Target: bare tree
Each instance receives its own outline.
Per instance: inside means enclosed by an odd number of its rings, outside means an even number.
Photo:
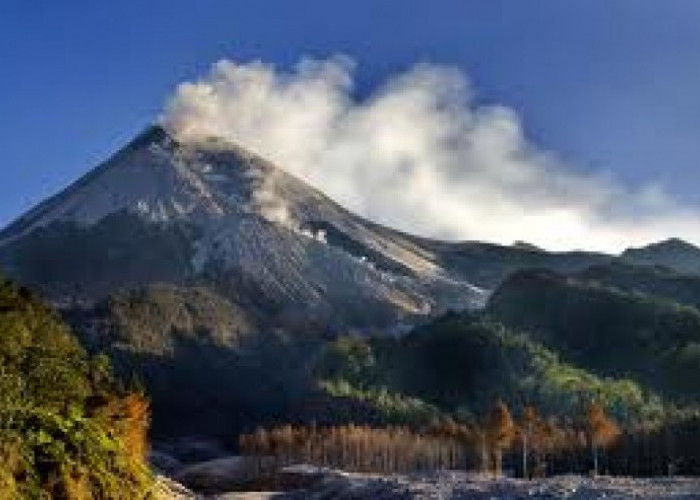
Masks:
[[[522,449],[522,462],[523,478],[527,479],[529,478],[528,469],[528,459],[530,451],[529,447],[532,448],[536,429],[538,424],[539,417],[536,409],[533,405],[528,405],[524,407],[520,428],[520,433]]]

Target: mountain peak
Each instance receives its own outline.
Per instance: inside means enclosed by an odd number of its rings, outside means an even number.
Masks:
[[[80,289],[81,298],[92,299],[135,286],[161,282],[180,284],[194,282],[214,283],[253,302],[261,300],[294,316],[305,310],[311,318],[347,317],[347,323],[374,322],[406,316],[422,316],[450,308],[459,309],[483,302],[484,293],[467,282],[449,276],[432,248],[422,240],[373,223],[351,213],[304,182],[240,146],[214,138],[191,143],[180,142],[164,128],[155,124],[141,133],[117,153],[64,190],[28,212],[0,234],[0,261],[16,277],[63,295]]]
[[[91,225],[111,214],[122,211],[138,213],[156,220],[162,220],[193,211],[202,202],[207,209],[217,211],[215,204],[189,167],[193,163],[184,160],[185,150],[163,127],[155,125],[147,128],[113,156],[56,195],[47,200],[15,221],[0,234],[0,241],[16,238],[53,222],[70,222],[85,226]]]
[[[636,248],[628,248],[623,254],[627,253],[650,252],[681,252],[700,253],[700,248],[695,245],[677,237],[673,237],[666,239]]]
[[[158,124],[152,124],[146,128],[134,138],[131,142],[126,145],[124,149],[135,149],[150,144],[162,144],[169,141],[174,141],[174,137],[162,126]]]
[[[696,252],[700,252],[700,248],[682,239],[676,237],[672,237],[661,241],[655,244],[649,245],[652,246],[663,247],[668,248],[681,249]]]
[[[535,252],[545,252],[542,248],[528,242],[520,240],[516,240],[511,246],[516,249]]]
[[[679,272],[694,274],[700,273],[700,248],[684,240],[675,237],[667,239],[638,248],[630,248],[624,251],[619,258],[625,262],[636,264],[652,265],[663,266]]]
[[[19,218],[0,233],[0,243],[13,239],[55,222],[67,222],[85,226],[93,225],[109,215],[119,212],[129,212],[154,221],[187,220],[202,223],[208,219],[242,211],[257,210],[266,215],[282,212],[280,205],[290,203],[285,197],[294,197],[296,202],[321,197],[319,193],[283,172],[267,161],[236,144],[216,138],[203,139],[192,144],[180,142],[161,125],[155,124],[148,127],[115,154],[74,183]]]

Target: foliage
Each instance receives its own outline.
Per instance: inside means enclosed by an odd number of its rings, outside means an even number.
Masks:
[[[309,463],[321,466],[330,466],[351,471],[390,473],[399,472],[412,472],[422,470],[434,470],[438,468],[462,468],[474,466],[470,452],[476,435],[471,428],[444,422],[422,432],[416,432],[408,428],[399,426],[373,427],[353,424],[327,427],[285,425],[269,429],[259,428],[253,433],[240,435],[239,442],[241,453],[248,456],[271,457],[282,463]]]
[[[483,423],[460,423],[448,418],[439,418],[419,429],[402,426],[373,426],[352,424],[325,426],[308,425],[304,426],[282,425],[270,428],[259,428],[253,432],[239,436],[239,445],[242,455],[273,458],[280,464],[304,463],[341,468],[353,471],[388,473],[433,470],[444,468],[477,469],[500,474],[503,461],[514,467],[518,451],[517,440],[524,434],[513,419],[507,406],[499,400],[489,412],[477,419]],[[584,470],[589,466],[586,444],[581,438],[586,422],[552,417],[538,418],[532,420],[529,430],[529,453],[534,457],[537,474],[560,470]],[[613,441],[599,443],[601,449],[610,447]],[[518,472],[525,474],[524,468]]]
[[[469,413],[487,411],[495,399],[502,397],[510,406],[519,407],[529,402],[537,405],[550,414],[573,414],[584,402],[595,399],[622,420],[641,419],[652,421],[664,412],[660,399],[629,379],[598,376],[590,372],[561,361],[554,352],[535,342],[527,335],[513,331],[488,318],[463,313],[446,315],[400,339],[374,338],[339,338],[325,348],[317,363],[317,376],[332,383],[336,393],[345,388],[344,395],[367,399],[372,395],[389,393],[403,396],[404,400],[420,400],[446,414],[469,419]]]
[[[621,290],[627,292],[634,292],[663,298],[687,305],[696,306],[700,305],[700,275],[694,274],[683,274],[666,267],[633,265],[618,261],[593,266],[575,275],[579,280]]]
[[[0,279],[0,490],[5,498],[141,498],[147,495],[152,480],[145,464],[148,405],[142,396],[121,391],[112,378],[108,363],[104,357],[89,358],[70,332],[51,311],[26,290]]]
[[[362,389],[355,388],[349,383],[341,378],[327,381],[321,381],[320,386],[326,393],[335,398],[348,398],[369,404],[380,416],[383,422],[387,424],[401,424],[416,427],[426,424],[443,415],[439,409],[417,398],[410,397],[396,392],[392,392],[385,387]]]
[[[609,445],[619,436],[620,432],[619,428],[615,422],[606,415],[604,409],[598,404],[594,402],[589,404],[586,413],[586,425],[589,435],[589,439],[593,446],[602,446]]]
[[[182,287],[160,284],[146,287],[115,295],[98,305],[98,310],[105,319],[113,333],[112,342],[135,351],[159,354],[172,353],[177,335],[185,337],[198,338],[204,343],[228,347],[235,347],[256,328],[254,315],[245,311],[240,307],[206,287]]]
[[[598,474],[599,463],[598,460],[598,452],[599,448],[608,446],[614,442],[620,435],[620,430],[616,423],[606,415],[604,409],[598,404],[593,402],[588,405],[586,412],[586,428],[592,452],[594,465],[594,474]]]
[[[486,420],[485,427],[485,432],[488,440],[494,453],[494,470],[496,475],[502,474],[502,452],[511,446],[516,434],[516,427],[508,408],[502,401],[498,401],[489,413]]]
[[[694,346],[700,343],[700,312],[695,308],[653,296],[627,292],[545,271],[534,270],[515,273],[493,294],[488,307],[492,315],[511,327],[525,330],[536,341],[561,354],[562,358],[581,367],[607,376],[632,379],[677,401],[694,402],[700,400],[698,385],[689,381],[700,378],[700,365]]]
[[[498,401],[487,413],[481,414],[471,423],[462,423],[442,417],[421,428],[400,426],[340,425],[281,425],[257,430],[239,437],[239,449],[244,456],[273,457],[278,464],[307,463],[356,471],[385,473],[433,470],[444,468],[475,469],[498,472],[500,459],[520,477],[541,477],[551,474],[578,472],[587,473],[598,464],[605,473],[639,476],[675,474],[700,475],[700,462],[697,457],[700,444],[700,412],[693,410],[671,411],[665,414],[660,424],[655,426],[634,424],[619,428],[599,404],[591,403],[581,406],[574,415],[558,416],[542,414],[537,407],[528,404],[517,421],[510,416],[510,408]]]

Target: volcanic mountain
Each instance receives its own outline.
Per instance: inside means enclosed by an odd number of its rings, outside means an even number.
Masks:
[[[471,241],[443,242],[405,234],[354,215],[306,183],[238,145],[214,139],[186,143],[156,125],[69,187],[26,213],[0,233],[0,272],[39,292],[54,303],[88,350],[108,354],[119,377],[143,381],[153,404],[153,434],[165,442],[192,434],[226,438],[266,422],[391,422],[407,408],[421,416],[432,405],[450,413],[465,402],[483,409],[497,395],[522,392],[511,390],[522,380],[547,404],[581,399],[565,397],[546,374],[586,374],[581,387],[600,383],[593,375],[627,376],[628,370],[653,388],[696,398],[696,386],[686,386],[686,380],[696,380],[697,306],[700,302],[700,276],[688,272],[698,249],[674,239],[616,256],[580,251],[552,253],[521,241],[511,246]],[[596,323],[602,319],[616,331],[601,338],[615,359],[584,349],[592,332],[608,332]],[[646,370],[673,360],[663,379]],[[558,359],[592,372],[565,372]],[[483,307],[480,313],[441,314]],[[647,332],[659,332],[651,350]],[[618,364],[622,350],[630,352],[626,364]],[[521,333],[533,324],[539,337]],[[620,337],[638,350],[619,347]],[[385,333],[405,333],[390,339]]]
[[[440,244],[382,227],[350,213],[313,188],[260,157],[236,145],[214,139],[184,145],[162,128],[156,126],[149,128],[118,153],[60,193],[25,214],[0,233],[0,266],[7,275],[40,290],[56,303],[77,302],[92,303],[113,294],[157,283],[204,286],[239,303],[249,304],[284,323],[312,322],[334,328],[394,326],[452,309],[472,308],[483,304],[486,292],[444,266]]]

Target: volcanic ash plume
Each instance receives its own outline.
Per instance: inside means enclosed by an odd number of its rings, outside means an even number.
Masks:
[[[582,174],[526,141],[518,115],[505,106],[476,106],[467,77],[457,69],[421,64],[392,77],[369,95],[359,99],[352,96],[354,62],[343,56],[322,61],[303,59],[289,72],[259,61],[242,64],[224,60],[215,64],[209,75],[197,82],[181,84],[170,99],[162,116],[162,123],[183,141],[195,142],[213,136],[233,141],[262,155],[362,216],[412,233],[446,239],[475,239],[507,243],[519,239],[551,249],[587,248],[613,251],[674,235],[700,244],[700,214],[694,209],[677,206],[655,185],[632,190],[603,175]],[[260,193],[267,206],[275,207],[283,217],[284,204],[275,204]]]

